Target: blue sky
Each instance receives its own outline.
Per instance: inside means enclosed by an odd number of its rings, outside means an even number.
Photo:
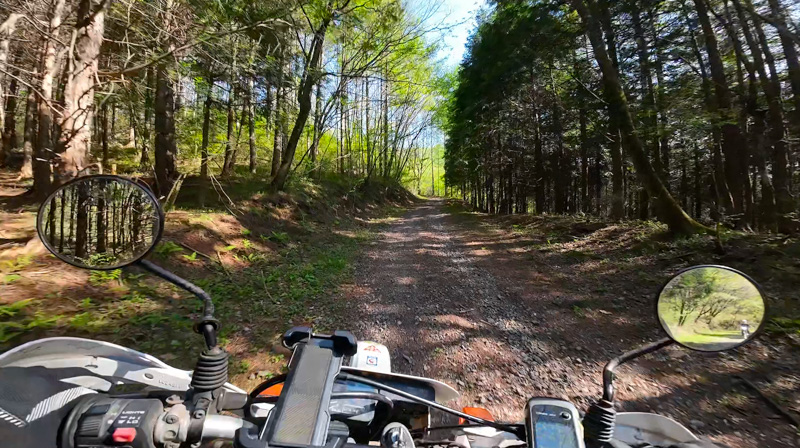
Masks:
[[[448,68],[455,67],[460,63],[465,52],[465,45],[471,32],[474,28],[476,13],[485,4],[485,0],[412,0],[412,8],[422,10],[421,15],[427,17],[426,23],[431,27],[438,27],[449,28],[436,38],[442,40],[443,47],[438,56]]]

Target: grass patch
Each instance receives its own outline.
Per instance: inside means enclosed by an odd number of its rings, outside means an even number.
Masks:
[[[209,193],[203,206],[196,202],[203,198],[193,189],[186,189],[191,180],[184,185],[186,195],[178,199],[178,207],[188,218],[169,221],[168,232],[190,234],[194,232],[208,244],[225,249],[217,252],[198,247],[199,252],[186,249],[172,240],[161,241],[152,254],[154,260],[205,289],[214,299],[217,317],[222,323],[220,341],[234,353],[262,353],[291,325],[310,324],[322,331],[337,329],[337,316],[345,316],[344,304],[332,299],[338,286],[352,277],[354,261],[364,243],[374,237],[379,226],[405,209],[395,203],[386,202],[382,195],[402,196],[408,193],[396,193],[397,187],[379,182],[368,187],[349,180],[326,176],[319,183],[299,178],[290,187],[294,192],[273,194],[265,191],[263,180],[234,176],[224,189],[235,204],[219,203],[215,192]],[[202,345],[202,339],[192,331],[192,326],[202,311],[202,304],[192,295],[136,268],[120,271],[90,271],[86,278],[87,290],[80,285],[43,292],[43,300],[23,301],[0,307],[0,351],[39,337],[65,335],[101,339],[152,354],[180,368],[191,368]],[[35,259],[21,257],[0,265],[0,285],[16,282]],[[244,359],[230,368],[235,376],[264,367]],[[218,223],[221,217],[225,217],[225,226],[209,231],[209,223]],[[281,357],[270,361],[276,365],[284,361]],[[235,214],[225,215],[232,206]],[[233,235],[217,232],[233,230]]]
[[[49,315],[39,310],[35,310],[31,313],[26,313],[26,311],[33,309],[34,301],[31,299],[26,299],[8,305],[0,306],[0,343],[5,343],[23,333],[53,327],[63,317],[60,315]]]
[[[95,286],[100,286],[112,281],[118,281],[122,278],[122,273],[121,269],[117,269],[110,271],[90,271],[89,279],[89,283]]]

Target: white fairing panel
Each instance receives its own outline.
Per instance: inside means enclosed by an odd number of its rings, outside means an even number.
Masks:
[[[388,348],[384,345],[369,341],[359,341],[357,354],[351,358],[349,366],[362,370],[386,373],[391,373],[391,357]]]
[[[686,443],[699,440],[694,434],[681,424],[667,417],[650,413],[618,413],[616,419],[616,426],[613,437],[630,445],[650,444],[656,446],[669,446],[681,443]]]
[[[40,366],[48,368],[66,368],[73,367],[84,368],[99,376],[114,378],[142,384],[163,390],[184,391],[188,389],[191,381],[191,372],[174,368],[150,355],[107,342],[78,338],[59,337],[36,340],[19,346],[0,355],[0,367],[19,367]],[[227,383],[226,388],[232,391],[244,393],[244,391]]]
[[[431,379],[395,373],[391,372],[391,358],[389,350],[385,345],[370,341],[360,341],[358,344],[358,353],[350,359],[349,366],[343,367],[343,370],[375,372],[388,379],[395,378],[411,380],[428,385],[435,391],[435,401],[443,403],[459,398],[459,394],[456,390],[444,383]]]

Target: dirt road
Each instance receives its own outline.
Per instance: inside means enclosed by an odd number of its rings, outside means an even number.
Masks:
[[[600,395],[601,368],[608,359],[660,336],[651,312],[654,289],[646,292],[624,272],[606,269],[602,260],[571,261],[569,257],[530,249],[531,241],[484,224],[480,218],[456,213],[445,201],[433,200],[421,203],[391,225],[368,250],[359,267],[355,283],[346,289],[346,299],[353,301],[355,332],[360,339],[376,340],[390,347],[394,371],[442,379],[463,393],[459,405],[479,404],[490,409],[498,418],[519,420],[528,396],[552,396],[572,400],[581,409]],[[734,355],[692,354],[677,348],[670,348],[622,369],[617,385],[623,409],[658,412],[678,419],[698,432],[737,447],[796,447],[791,429],[778,419],[757,399],[737,393],[745,401],[730,408],[720,405],[731,389],[732,372],[745,373],[753,366],[739,364]],[[753,343],[752,350],[770,350]]]

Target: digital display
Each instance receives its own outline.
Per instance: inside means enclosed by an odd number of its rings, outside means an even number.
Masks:
[[[533,448],[576,448],[580,447],[572,415],[569,411],[562,407],[550,405],[535,405],[531,411],[533,421],[534,433],[534,441]]]

